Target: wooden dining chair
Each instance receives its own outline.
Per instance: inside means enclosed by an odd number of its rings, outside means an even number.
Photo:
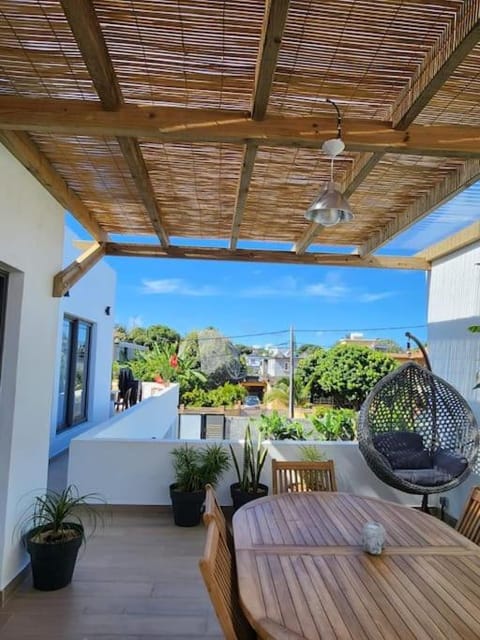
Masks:
[[[208,526],[204,554],[199,563],[199,567],[217,617],[218,621],[227,640],[251,640],[256,638],[256,634],[244,615],[240,605],[234,558],[234,554],[221,534],[216,520],[212,519]]]
[[[473,487],[460,517],[457,522],[456,528],[459,532],[470,540],[479,545],[480,545],[480,486]]]
[[[220,532],[220,533],[226,541],[232,551],[233,549],[233,536],[222,509],[217,499],[213,486],[208,483],[205,487],[206,491],[205,508],[203,516],[203,520],[206,527],[213,521],[215,521]]]
[[[333,460],[323,461],[279,461],[272,459],[272,490],[273,494],[292,492],[321,491],[337,491],[334,464]]]

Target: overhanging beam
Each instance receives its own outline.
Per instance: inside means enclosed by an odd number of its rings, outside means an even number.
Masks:
[[[23,98],[2,95],[0,99],[0,129],[73,135],[138,137],[166,142],[195,142],[214,143],[219,142],[243,144],[250,140],[268,146],[319,148],[326,138],[337,136],[335,118],[267,116],[263,121],[255,121],[244,111],[126,105],[113,112],[104,111],[98,102]],[[346,119],[343,124],[343,135],[347,151],[387,152],[430,156],[480,158],[480,127],[464,125],[411,125],[406,132],[393,129],[390,122],[358,119]]]
[[[68,21],[103,107],[107,111],[115,111],[120,108],[123,102],[121,91],[99,23],[91,0],[60,0]],[[138,192],[162,246],[168,246],[169,240],[162,221],[160,211],[138,141],[133,137],[124,137],[117,140]]]
[[[93,243],[90,247],[85,250],[82,254],[67,267],[54,276],[53,287],[53,297],[61,297],[92,268],[99,262],[106,253],[106,244]]]
[[[367,256],[363,258],[357,255],[349,254],[317,253],[308,253],[299,256],[292,252],[285,251],[252,250],[238,249],[234,250],[217,248],[169,246],[168,248],[146,244],[122,243],[106,243],[106,254],[111,256],[126,257],[141,257],[229,261],[310,265],[317,265],[340,266],[419,270],[430,270],[430,263],[423,258],[413,257]]]
[[[480,222],[475,222],[466,228],[443,240],[423,250],[416,255],[416,257],[421,257],[431,262],[437,259],[444,257],[470,245],[480,241]]]

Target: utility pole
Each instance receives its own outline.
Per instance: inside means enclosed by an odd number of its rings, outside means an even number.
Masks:
[[[294,355],[294,350],[295,346],[294,339],[294,329],[291,325],[290,332],[290,364],[289,387],[289,418],[292,419],[294,418],[294,366],[295,362]]]

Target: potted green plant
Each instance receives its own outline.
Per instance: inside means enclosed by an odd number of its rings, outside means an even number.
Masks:
[[[268,495],[268,486],[259,482],[266,459],[267,450],[262,444],[259,435],[255,442],[252,437],[251,428],[249,423],[246,428],[243,444],[243,462],[241,467],[231,444],[230,449],[235,469],[237,474],[238,482],[231,485],[231,493],[234,511],[250,501]]]
[[[177,526],[195,526],[200,523],[203,504],[205,500],[205,485],[210,484],[215,487],[221,476],[230,466],[229,454],[221,444],[211,444],[204,447],[192,447],[185,442],[185,446],[177,447],[171,451],[175,475],[175,482],[170,485],[170,495],[172,502],[174,521]]]
[[[96,494],[80,495],[76,486],[70,485],[60,492],[49,490],[35,497],[33,503],[19,525],[23,541],[30,555],[34,587],[40,590],[49,591],[63,588],[71,582],[79,548],[86,539],[86,523],[94,532],[100,514],[93,507],[92,502],[103,502]]]

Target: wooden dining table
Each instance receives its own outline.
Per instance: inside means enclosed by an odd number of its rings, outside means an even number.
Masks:
[[[416,509],[377,499],[342,493],[306,492],[281,494],[251,502],[237,511],[232,519],[240,599],[244,613],[260,638],[280,640],[391,640],[480,640],[480,548],[445,523]],[[364,553],[361,542],[363,525],[371,521],[382,523],[386,532],[385,548],[380,556]]]

